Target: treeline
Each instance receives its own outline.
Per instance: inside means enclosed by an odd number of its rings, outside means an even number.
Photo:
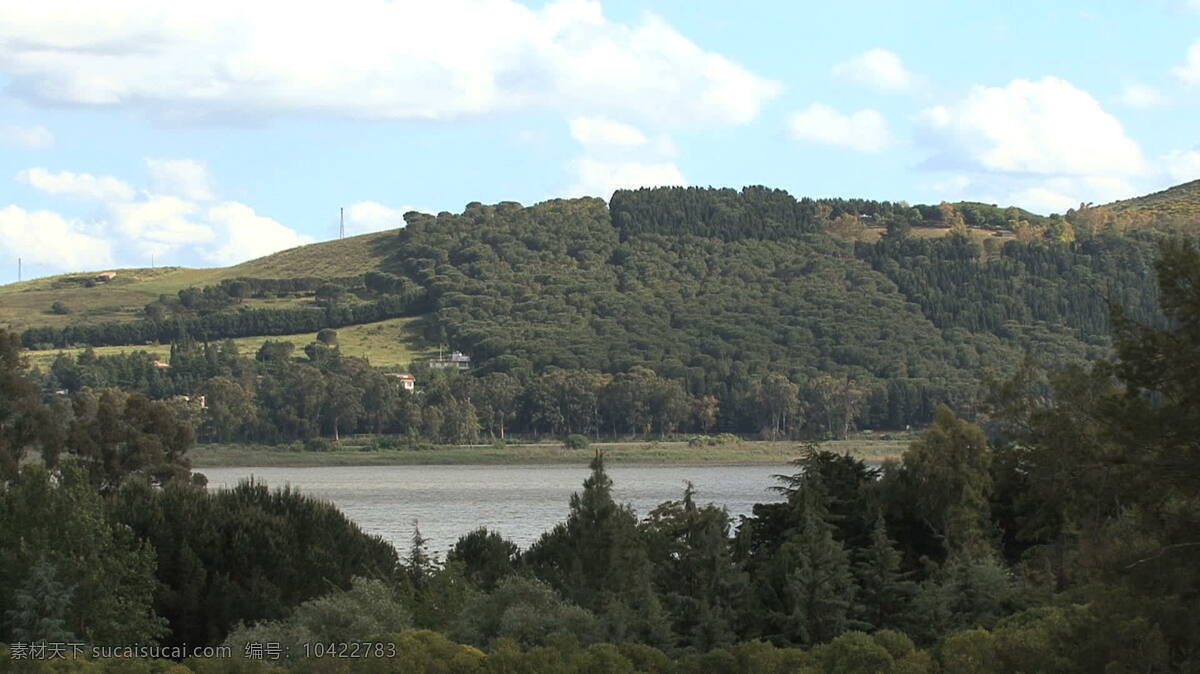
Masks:
[[[640,234],[689,235],[716,238],[727,241],[750,239],[778,240],[837,228],[847,217],[862,226],[880,227],[891,231],[906,231],[914,227],[952,228],[957,225],[991,230],[1010,230],[1027,227],[1060,232],[1063,220],[1061,216],[1043,217],[1015,207],[1004,208],[976,202],[943,203],[932,205],[862,199],[796,199],[783,190],[752,186],[741,190],[688,187],[641,188],[615,191],[609,203],[614,226],[620,231],[622,241]]]
[[[421,313],[426,309],[424,291],[414,287],[401,294],[389,295],[373,301],[354,303],[332,303],[322,308],[257,308],[241,307],[234,310],[219,311],[194,317],[159,320],[150,319],[121,323],[71,325],[61,328],[44,327],[28,329],[21,334],[22,345],[29,349],[64,348],[76,345],[104,346],[113,345],[164,344],[191,339],[212,340],[252,336],[294,334],[382,320]]]
[[[821,377],[800,385],[779,374],[766,375],[752,383],[742,396],[723,402],[712,396],[690,397],[683,383],[638,366],[616,376],[588,370],[553,370],[523,377],[500,371],[477,376],[450,370],[434,370],[418,363],[414,370],[420,395],[405,392],[398,379],[372,368],[366,360],[341,356],[335,331],[327,330],[299,352],[292,343],[267,341],[252,357],[241,355],[234,342],[202,344],[191,341],[173,345],[166,369],[144,352],[98,357],[88,350],[74,357],[60,355],[43,375],[41,386],[47,394],[120,389],[157,399],[171,399],[196,427],[201,441],[296,442],[359,433],[397,436],[385,442],[464,444],[501,441],[513,437],[668,437],[678,433],[702,434],[734,432],[775,440],[846,437],[862,419],[892,420],[923,414],[927,411],[896,406],[914,397],[895,382],[893,388],[871,391],[853,380]],[[931,415],[936,399],[919,399]]]

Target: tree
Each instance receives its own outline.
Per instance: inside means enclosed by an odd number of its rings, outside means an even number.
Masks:
[[[811,645],[831,640],[848,629],[851,608],[856,589],[848,555],[842,544],[833,537],[834,528],[825,520],[828,515],[820,488],[811,487],[802,491],[803,497],[795,506],[800,510],[798,527],[788,532],[786,540],[772,556],[765,561],[757,579],[757,597],[765,613],[767,634],[774,640],[783,643]]]
[[[317,341],[328,346],[336,346],[338,342],[338,335],[336,331],[332,329],[327,328],[319,331],[316,336]]]
[[[107,519],[104,501],[89,483],[88,472],[74,460],[64,461],[55,474],[38,465],[26,465],[0,496],[0,590],[0,605],[11,611],[0,638],[12,642],[18,634],[39,631],[69,633],[89,643],[152,643],[165,634],[165,622],[154,611],[153,602],[158,586],[154,573],[156,564],[154,547],[134,536],[128,528]]]
[[[562,592],[565,598],[596,613],[603,620],[609,640],[635,640],[651,644],[665,643],[669,630],[660,601],[653,589],[652,568],[632,510],[615,502],[611,495],[612,482],[604,470],[602,457],[598,452],[591,463],[592,473],[584,483],[583,491],[572,495],[567,520],[542,536],[526,553],[525,560],[537,576]]]
[[[858,548],[853,569],[858,588],[853,615],[855,620],[861,622],[870,631],[885,629],[903,629],[906,625],[910,604],[916,591],[916,584],[906,579],[907,574],[901,570],[902,557],[889,537],[882,517],[877,520],[872,532],[870,547]]]
[[[903,468],[911,477],[919,510],[925,518],[943,537],[943,545],[948,553],[965,553],[971,557],[985,556],[992,553],[988,499],[992,491],[991,452],[983,432],[978,426],[961,420],[945,405],[938,408],[932,425],[913,441],[903,456]]]
[[[486,592],[493,590],[500,581],[515,573],[519,559],[519,551],[516,545],[499,534],[484,527],[480,527],[460,537],[448,554],[448,561],[461,563],[468,579],[477,587]]]
[[[695,490],[689,482],[681,500],[662,503],[651,512],[641,526],[646,535],[648,555],[655,571],[655,584],[673,621],[674,630],[683,640],[683,645],[704,651],[734,642],[740,615],[747,608],[748,580],[732,557],[729,514],[723,509],[711,504],[699,508],[694,500]]]
[[[20,340],[17,334],[0,327],[0,484],[15,477],[21,462],[30,448],[39,446],[53,457],[61,446],[61,425],[52,416],[49,408],[41,404],[40,394],[36,383],[27,376],[27,364],[20,352]]]
[[[515,378],[505,372],[492,372],[481,377],[478,382],[479,394],[477,404],[484,427],[493,438],[498,436],[502,441],[506,436],[506,428],[508,423],[516,417],[518,397],[520,390],[520,384]]]
[[[318,644],[362,642],[376,636],[412,628],[412,618],[392,586],[379,579],[354,577],[348,590],[337,590],[300,604],[285,620],[263,621],[250,626],[239,626],[223,642],[236,654],[244,654],[247,643],[278,643],[288,651],[293,659],[298,659]]]
[[[200,433],[207,441],[226,442],[236,439],[246,439],[257,417],[257,409],[253,394],[232,378],[219,376],[206,380],[199,391],[205,400],[205,416],[200,428]]]
[[[537,580],[514,576],[502,580],[493,591],[473,598],[458,617],[450,633],[455,639],[483,647],[492,643],[496,639],[510,639],[525,647],[542,646],[554,634],[569,634],[585,644],[600,640],[602,632],[599,622],[590,611],[562,599],[551,587]]]
[[[751,392],[751,400],[758,412],[761,433],[765,439],[777,440],[792,436],[793,429],[801,425],[799,419],[801,408],[799,396],[799,386],[790,381],[786,376],[778,373],[771,373],[758,380]]]

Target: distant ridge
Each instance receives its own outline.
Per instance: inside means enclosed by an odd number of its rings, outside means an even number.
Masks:
[[[1200,179],[1171,187],[1165,190],[1134,198],[1110,203],[1106,207],[1116,211],[1139,210],[1162,216],[1192,216],[1200,219]]]

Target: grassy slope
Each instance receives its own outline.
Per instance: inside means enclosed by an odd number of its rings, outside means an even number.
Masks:
[[[596,449],[603,451],[606,461],[613,463],[680,464],[712,464],[785,463],[799,457],[805,446],[789,442],[750,441],[713,447],[689,447],[685,442],[619,443],[599,443],[586,450],[568,450],[557,444],[511,445],[504,447],[480,446],[447,446],[423,450],[394,450],[364,451],[362,445],[347,440],[340,451],[325,452],[289,451],[285,449],[244,445],[200,445],[188,453],[194,467],[265,466],[410,465],[576,464],[588,462]],[[822,443],[821,448],[873,462],[897,458],[909,444],[907,440],[854,439]]]
[[[429,358],[432,354],[416,346],[414,337],[408,327],[415,318],[400,318],[345,327],[338,330],[339,345],[343,354],[351,356],[365,357],[376,367],[407,367],[415,358]],[[265,340],[290,341],[296,345],[298,349],[315,340],[315,333],[297,333],[299,334],[270,337],[250,337],[235,339],[241,353],[250,354],[255,353]],[[165,360],[170,352],[169,345],[151,345],[147,346],[119,346],[99,347],[94,350],[97,355],[110,355],[144,350]],[[48,367],[59,354],[76,355],[82,349],[65,349],[48,351],[30,351],[25,353],[32,365]]]
[[[1200,216],[1200,179],[1187,183],[1177,185],[1162,191],[1131,199],[1115,202],[1106,206],[1116,211],[1131,210],[1138,210],[1145,211],[1158,215],[1171,215]]]
[[[298,247],[229,267],[204,269],[169,267],[150,269],[120,269],[112,282],[89,288],[62,281],[67,277],[93,274],[97,271],[48,277],[0,286],[0,325],[18,331],[35,326],[60,327],[71,324],[121,321],[140,319],[142,307],[164,294],[174,294],[188,286],[202,286],[237,277],[276,278],[349,276],[379,269],[388,254],[388,244],[395,236],[395,229]],[[283,304],[295,304],[296,300],[266,300],[248,300],[252,306],[275,306]],[[51,314],[48,309],[56,300],[65,303],[73,312],[66,315]]]

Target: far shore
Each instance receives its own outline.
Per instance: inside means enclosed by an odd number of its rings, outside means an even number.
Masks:
[[[408,449],[370,449],[360,442],[349,441],[329,451],[307,451],[261,445],[219,444],[199,444],[188,453],[194,467],[303,467],[401,465],[530,465],[587,463],[597,450],[603,452],[606,461],[615,464],[699,464],[722,465],[787,463],[802,456],[808,445],[794,442],[745,441],[711,446],[690,446],[684,441],[616,442],[594,443],[586,449],[568,449],[557,443],[460,446],[442,446]],[[860,438],[819,443],[819,449],[853,456],[870,464],[898,458],[908,445],[908,439],[887,439]]]

